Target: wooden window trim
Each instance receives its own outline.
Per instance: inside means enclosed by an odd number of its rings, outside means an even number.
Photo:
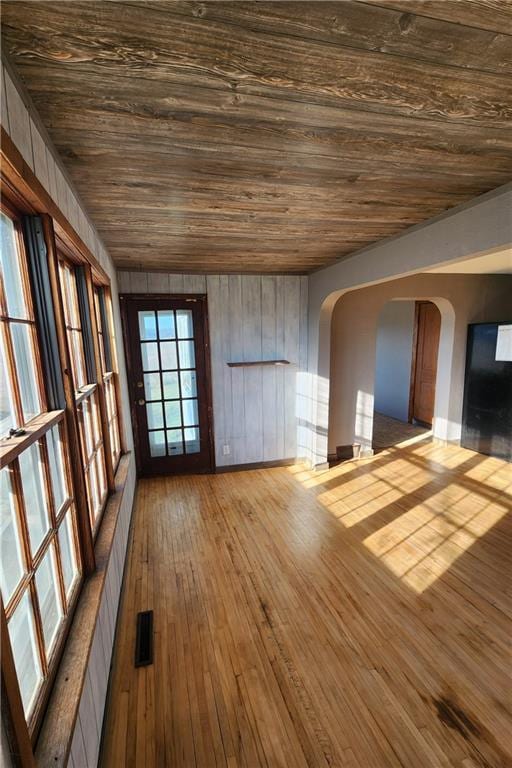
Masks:
[[[30,340],[37,380],[37,389],[41,411],[39,415],[47,410],[48,405],[45,391],[39,347],[38,331],[34,312],[26,252],[19,214],[13,207],[0,200],[0,211],[9,218],[13,225],[20,269],[23,297],[28,317],[24,318],[9,314],[2,275],[0,273],[0,332],[2,336],[6,357],[6,362],[9,381],[17,423],[23,428],[27,423],[24,417],[19,379],[16,369],[14,346],[11,325],[23,324],[30,328]]]
[[[25,434],[19,436],[7,437],[0,441],[0,469],[11,463],[27,448],[43,436],[43,434],[56,424],[60,422],[64,419],[65,410],[59,410],[55,411],[51,411],[41,414],[28,422],[25,428]]]
[[[63,372],[65,401],[65,410],[42,414],[26,424],[26,434],[0,446],[0,455],[3,460],[19,456],[23,441],[35,441],[50,427],[44,418],[64,420],[70,453],[74,458],[69,467],[69,487],[74,489],[77,527],[73,524],[73,535],[80,545],[80,557],[85,575],[91,574],[80,591],[84,598],[79,600],[80,584],[71,598],[76,609],[80,608],[80,620],[74,621],[70,613],[69,621],[64,623],[67,636],[62,638],[64,657],[47,682],[46,691],[50,698],[50,703],[42,721],[37,750],[38,764],[66,765],[97,615],[91,613],[91,594],[95,592],[97,611],[105,580],[106,568],[111,552],[113,536],[131,457],[126,452],[126,442],[123,428],[116,349],[112,344],[112,351],[121,455],[115,478],[115,491],[107,502],[95,545],[89,525],[74,392],[70,375],[70,364],[57,264],[57,247],[72,263],[88,265],[89,273],[97,284],[102,285],[111,302],[110,282],[106,272],[56,204],[44,189],[6,132],[1,126],[0,168],[2,204],[16,216],[23,214],[40,214],[43,225],[56,326],[60,366]],[[32,743],[26,723],[2,604],[0,610],[2,622],[2,679],[8,716],[5,724],[16,754],[25,766],[35,765]],[[65,744],[65,758],[61,763],[54,753],[59,740]],[[70,698],[70,672],[81,682],[73,690],[79,694]],[[83,643],[84,621],[90,619],[87,626],[90,642]],[[63,522],[66,509],[61,508],[56,519],[59,525]],[[112,311],[109,306],[109,323],[113,325]],[[66,638],[71,629],[72,639],[67,643]]]
[[[39,430],[36,438],[34,433],[18,447],[18,454],[9,464],[17,524],[20,535],[24,574],[7,604],[2,603],[2,620],[7,624],[24,596],[28,596],[35,619],[35,632],[40,665],[43,678],[28,720],[26,720],[22,705],[22,712],[28,734],[34,744],[38,733],[69,630],[83,579],[83,569],[74,516],[71,517],[74,549],[77,554],[77,574],[69,596],[65,593],[60,552],[59,532],[60,526],[65,524],[65,516],[75,503],[68,459],[64,456],[65,473],[68,496],[59,510],[55,510],[46,437],[57,424],[64,435],[64,445],[68,444],[63,411],[46,420],[44,430]],[[21,473],[18,456],[39,440],[39,450],[42,454],[43,480],[43,489],[50,528],[33,554],[30,542]],[[57,573],[57,583],[62,613],[62,619],[50,651],[46,652],[42,628],[43,622],[36,585],[36,573],[42,561],[49,552]],[[13,695],[12,686],[6,691],[8,699]],[[7,628],[7,641],[11,654],[10,637]],[[16,675],[16,687],[20,693]]]
[[[116,490],[108,499],[95,545],[96,569],[83,583],[75,614],[54,683],[40,732],[35,752],[37,764],[43,766],[50,765],[56,768],[65,768],[68,761],[91,649],[99,611],[106,584],[106,577],[110,561],[113,556],[113,544],[117,529],[123,497],[127,489],[128,471],[133,460],[130,454],[124,454],[121,458],[116,476]]]

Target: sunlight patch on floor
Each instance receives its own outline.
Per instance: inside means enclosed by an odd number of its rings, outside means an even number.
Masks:
[[[444,489],[381,528],[363,540],[364,545],[388,567],[399,578],[418,593],[423,592],[444,573],[468,550],[509,512],[507,505],[488,501],[474,492],[469,493],[461,486],[451,484]],[[447,507],[447,497],[453,498],[453,507]],[[471,507],[463,506],[471,494]]]

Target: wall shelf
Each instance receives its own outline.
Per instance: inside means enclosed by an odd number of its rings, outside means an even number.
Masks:
[[[291,363],[287,360],[283,359],[279,359],[277,360],[262,360],[258,361],[236,362],[227,362],[228,367],[240,367],[263,366],[275,366],[288,365]]]

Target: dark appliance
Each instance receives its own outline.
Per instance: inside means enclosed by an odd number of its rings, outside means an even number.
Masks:
[[[498,357],[510,358],[510,352],[503,352],[504,346],[501,342],[504,337],[504,332],[512,333],[512,323],[482,323],[468,325],[461,445],[464,447],[488,455],[512,461],[512,361],[508,359],[496,359],[497,355],[498,332],[501,325]]]

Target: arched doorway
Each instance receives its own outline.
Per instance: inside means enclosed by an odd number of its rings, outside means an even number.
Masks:
[[[376,337],[373,434],[373,450],[377,451],[402,441],[414,438],[427,437],[431,432],[434,415],[441,318],[441,314],[435,303],[427,300],[418,301],[405,299],[387,301],[378,315]]]

